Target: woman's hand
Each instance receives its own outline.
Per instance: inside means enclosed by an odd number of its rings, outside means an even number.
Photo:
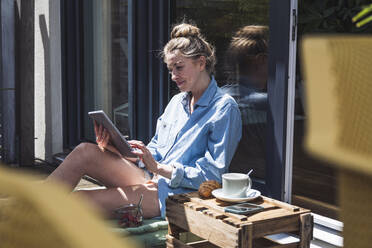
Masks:
[[[96,143],[97,141],[98,147],[102,150],[100,151],[104,151],[108,144],[110,137],[109,133],[107,131],[102,125],[98,125],[96,121],[94,121],[94,128],[96,139]]]
[[[143,143],[143,142],[135,140],[128,141],[128,142],[133,148],[137,148],[137,150],[132,152],[135,154],[140,158],[145,165],[147,169],[151,172],[155,174],[158,174],[162,176],[170,179],[172,175],[173,168],[171,165],[165,164],[161,164],[156,161],[155,160],[150,152],[147,148]]]
[[[101,151],[103,152],[106,150],[108,150],[113,153],[116,154],[121,157],[121,155],[119,151],[116,148],[109,144],[110,136],[108,132],[102,125],[98,125],[96,121],[94,121],[94,128],[96,139],[97,144]]]
[[[131,140],[127,142],[134,148],[137,150],[131,151],[135,154],[140,158],[145,165],[148,170],[153,173],[158,173],[159,167],[159,165],[157,161],[155,161],[155,160],[150,152],[142,141],[135,140]]]

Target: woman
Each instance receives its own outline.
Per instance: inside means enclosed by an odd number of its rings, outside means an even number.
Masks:
[[[173,97],[158,121],[155,135],[146,147],[141,141],[129,141],[132,147],[137,148],[135,152],[146,169],[140,169],[133,160],[121,157],[114,147],[109,145],[109,136],[106,130],[95,125],[96,138],[98,145],[83,143],[76,147],[59,167],[49,176],[49,180],[58,180],[66,183],[74,189],[81,177],[85,174],[97,179],[105,185],[108,189],[79,192],[99,206],[105,213],[110,214],[115,209],[125,204],[137,203],[143,193],[143,212],[145,219],[161,215],[165,217],[165,199],[170,194],[183,193],[196,190],[203,181],[210,180],[216,180],[221,181],[221,175],[226,172],[241,136],[241,121],[239,109],[232,97],[222,93],[212,75],[216,61],[213,47],[203,39],[197,27],[187,24],[181,24],[174,27],[171,34],[171,39],[164,48],[162,55],[171,75],[172,79],[177,85],[181,92]]]

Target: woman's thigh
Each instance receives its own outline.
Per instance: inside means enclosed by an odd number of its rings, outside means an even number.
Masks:
[[[86,166],[86,174],[98,180],[103,183],[106,187],[110,188],[115,187],[124,187],[132,185],[142,184],[147,181],[143,170],[139,168],[131,162],[119,156],[108,151],[103,152],[99,149],[97,145],[93,144],[87,144],[91,152],[89,153],[93,156],[90,158],[90,162]]]
[[[112,214],[115,209],[122,206],[126,204],[136,204],[139,202],[141,194],[143,194],[143,198],[142,205],[143,213],[145,218],[150,218],[160,216],[160,207],[158,199],[158,192],[157,185],[153,183],[147,183],[145,184],[141,184],[128,186],[96,190],[82,190],[74,192],[74,194],[82,195],[82,197],[86,198],[91,201],[102,210],[107,217],[111,217]]]
[[[86,143],[81,143],[68,155],[62,164],[58,166],[56,170],[48,177],[48,180],[57,180],[62,182],[69,186],[73,189],[78,183],[83,175],[88,175],[98,180],[108,188],[115,187],[123,187],[131,185],[142,184],[147,181],[143,170],[139,168],[131,162],[109,151],[101,151],[96,144]]]

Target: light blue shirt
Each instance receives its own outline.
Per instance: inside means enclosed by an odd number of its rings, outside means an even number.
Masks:
[[[171,179],[159,176],[158,181],[158,194],[162,217],[165,217],[165,199],[170,195],[184,193],[197,190],[202,182],[209,180],[216,180],[220,182],[222,174],[227,172],[234,153],[241,138],[242,124],[240,112],[237,104],[233,98],[227,94],[225,94],[217,86],[215,79],[213,77],[208,87],[195,105],[193,113],[190,113],[190,94],[186,92],[179,93],[173,97],[167,106],[163,114],[159,117],[155,135],[147,146],[156,161],[162,164],[171,164],[174,168],[172,174]]]

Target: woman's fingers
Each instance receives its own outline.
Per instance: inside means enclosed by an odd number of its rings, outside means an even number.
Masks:
[[[110,136],[107,130],[101,125],[100,124],[97,128],[96,139],[96,141],[98,145],[101,149],[101,150],[105,148],[109,142]]]
[[[135,140],[131,140],[127,142],[134,148],[138,148],[132,152],[137,155],[142,161],[145,164],[146,168],[152,172],[158,171],[157,170],[157,163],[152,156],[151,152],[150,152],[146,146],[142,141]]]
[[[98,125],[96,121],[94,120],[93,119],[94,127],[95,135],[97,136],[98,129]]]
[[[141,149],[135,149],[137,150],[132,150],[132,152],[136,155],[141,159],[142,159],[144,154]]]
[[[127,142],[132,146],[130,147],[137,148],[132,152],[141,158],[142,159],[144,155],[146,155],[150,154],[150,153],[145,145],[142,141],[135,140],[131,140]]]
[[[101,135],[102,137],[102,127],[103,126],[99,125],[97,127],[96,137],[96,141],[97,143],[101,142],[102,138]]]
[[[99,127],[96,121],[94,119],[94,130],[96,138],[97,144],[99,140]]]
[[[141,151],[137,152],[142,155],[138,155],[146,165],[146,166],[154,160],[151,153],[150,152],[147,148],[146,146],[140,146],[139,149]]]
[[[145,146],[143,142],[141,141],[135,140],[131,140],[127,142],[132,145]]]
[[[99,135],[99,138],[102,139],[103,131],[103,126],[101,125],[99,125],[99,133],[98,131]]]
[[[110,136],[107,130],[105,129],[104,128],[103,137],[101,144],[103,147],[106,147],[109,141],[110,137]]]

